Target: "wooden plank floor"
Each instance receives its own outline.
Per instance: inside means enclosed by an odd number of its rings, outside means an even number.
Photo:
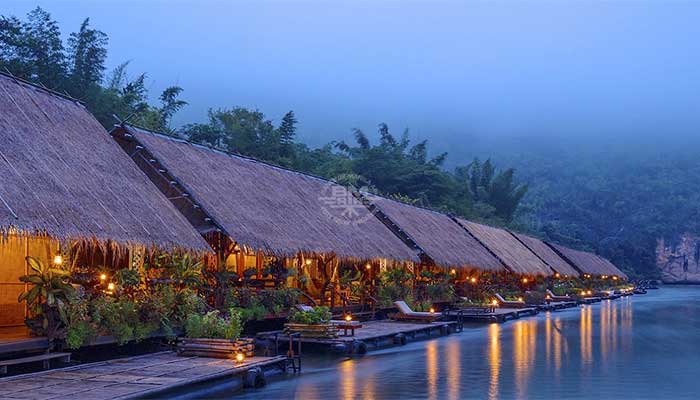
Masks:
[[[174,389],[183,386],[243,373],[252,367],[262,367],[277,364],[284,361],[285,357],[251,357],[241,364],[237,364],[232,360],[195,357],[181,357],[172,352],[163,352],[153,354],[82,365],[66,368],[0,379],[0,399],[7,400],[25,399],[42,400],[66,398],[70,396],[83,400],[116,400],[136,398]]]
[[[400,322],[385,320],[380,321],[372,321],[362,322],[362,328],[356,329],[354,336],[351,336],[349,330],[347,336],[341,334],[336,338],[330,338],[326,339],[318,338],[301,338],[301,343],[309,343],[330,344],[348,342],[352,342],[357,340],[364,341],[371,341],[377,339],[394,336],[401,333],[408,334],[419,331],[438,330],[443,326],[448,327],[457,323],[449,321],[441,321],[429,323],[420,323]],[[268,339],[272,338],[275,332],[264,332],[257,335],[260,338],[264,338]],[[280,334],[280,340],[287,338]]]
[[[0,358],[7,354],[23,352],[40,352],[46,350],[48,347],[48,340],[43,337],[30,337],[28,329],[25,327],[0,327]]]

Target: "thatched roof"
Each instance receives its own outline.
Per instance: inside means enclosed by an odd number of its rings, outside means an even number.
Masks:
[[[511,232],[512,234],[541,259],[557,272],[563,276],[578,277],[580,274],[575,268],[561,257],[541,240],[527,235]]]
[[[333,253],[342,258],[366,259],[385,258],[403,261],[407,260],[418,261],[417,252],[409,248],[370,213],[368,209],[344,187],[319,178],[277,167],[255,160],[235,155],[127,125],[126,130],[142,146],[173,176],[195,203],[221,227],[223,231],[237,243],[255,249],[283,256],[292,256],[300,252],[324,254]]]
[[[414,242],[436,263],[445,267],[460,267],[475,268],[483,270],[500,271],[505,270],[504,266],[485,248],[459,226],[447,215],[430,210],[410,205],[378,196],[368,195],[369,200],[379,211],[385,215],[406,235]]]
[[[560,245],[547,242],[547,244],[559,254],[583,273],[593,275],[604,275],[613,276],[613,275],[627,278],[627,275],[625,274],[607,260],[592,253],[576,250]]]
[[[158,190],[109,136],[107,132],[85,108],[75,101],[4,75],[0,75],[0,230],[5,233],[16,232],[23,234],[47,234],[59,239],[97,240],[101,242],[136,243],[167,248],[176,247],[212,251],[199,234]]]
[[[553,274],[552,269],[509,233],[505,230],[464,220],[464,219],[457,218],[456,220],[478,240],[492,252],[512,271],[519,274],[532,275],[541,275],[548,276]]]

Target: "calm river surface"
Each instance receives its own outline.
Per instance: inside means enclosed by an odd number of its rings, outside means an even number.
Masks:
[[[588,306],[550,313],[505,323],[467,327],[463,333],[374,352],[362,357],[347,359],[305,356],[303,373],[299,376],[274,378],[264,389],[232,393],[221,387],[207,392],[206,397],[249,399],[423,399],[531,399],[536,398],[593,399],[627,398],[632,399],[700,398],[700,287],[666,287],[646,295],[629,297]]]

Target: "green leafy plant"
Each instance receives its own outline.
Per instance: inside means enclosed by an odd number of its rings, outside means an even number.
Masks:
[[[328,307],[322,307],[316,307],[309,311],[304,311],[298,310],[292,313],[289,317],[289,321],[295,323],[313,325],[321,324],[325,324],[329,322],[332,316],[330,311]]]
[[[75,297],[68,302],[62,304],[59,308],[60,317],[65,327],[64,339],[68,348],[73,349],[77,349],[96,336],[97,332],[92,322],[89,312],[89,305],[87,300],[81,297]]]
[[[137,270],[124,268],[117,271],[114,276],[117,283],[122,287],[135,287],[140,285],[141,281],[141,276]]]
[[[62,327],[59,312],[59,305],[68,303],[70,298],[75,295],[75,290],[70,284],[70,274],[64,270],[47,266],[37,259],[29,256],[25,258],[33,273],[19,277],[20,281],[32,285],[30,289],[19,296],[17,301],[22,302],[26,301],[32,316],[25,321],[34,333],[46,335],[50,342],[53,343],[54,338],[58,336]]]
[[[232,309],[229,312],[228,318],[221,317],[218,310],[211,311],[203,315],[199,314],[193,314],[188,316],[185,323],[185,332],[187,337],[192,338],[211,338],[236,340],[240,337],[241,329],[241,319],[240,315],[237,311]]]
[[[378,295],[380,303],[384,306],[390,306],[394,300],[406,300],[412,297],[411,295],[412,287],[412,277],[410,273],[401,268],[394,268],[382,272],[380,276],[380,284],[378,288]]]

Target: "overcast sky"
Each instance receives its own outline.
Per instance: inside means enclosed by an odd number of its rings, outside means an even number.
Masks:
[[[185,89],[183,96],[191,104],[176,117],[176,125],[204,120],[208,108],[239,106],[258,108],[276,121],[288,110],[293,109],[299,118],[302,139],[313,145],[348,136],[354,126],[373,133],[378,123],[387,122],[398,134],[407,126],[415,139],[430,138],[436,149],[449,151],[458,158],[469,153],[470,146],[489,137],[532,137],[536,135],[599,137],[696,133],[700,124],[700,1],[647,0],[595,1],[434,1],[344,1],[338,0],[280,1],[63,1],[1,0],[0,14],[22,16],[39,4],[59,21],[64,35],[77,29],[82,19],[89,16],[93,25],[109,34],[109,68],[129,59],[131,75],[147,71],[153,98],[166,86],[177,84]]]

